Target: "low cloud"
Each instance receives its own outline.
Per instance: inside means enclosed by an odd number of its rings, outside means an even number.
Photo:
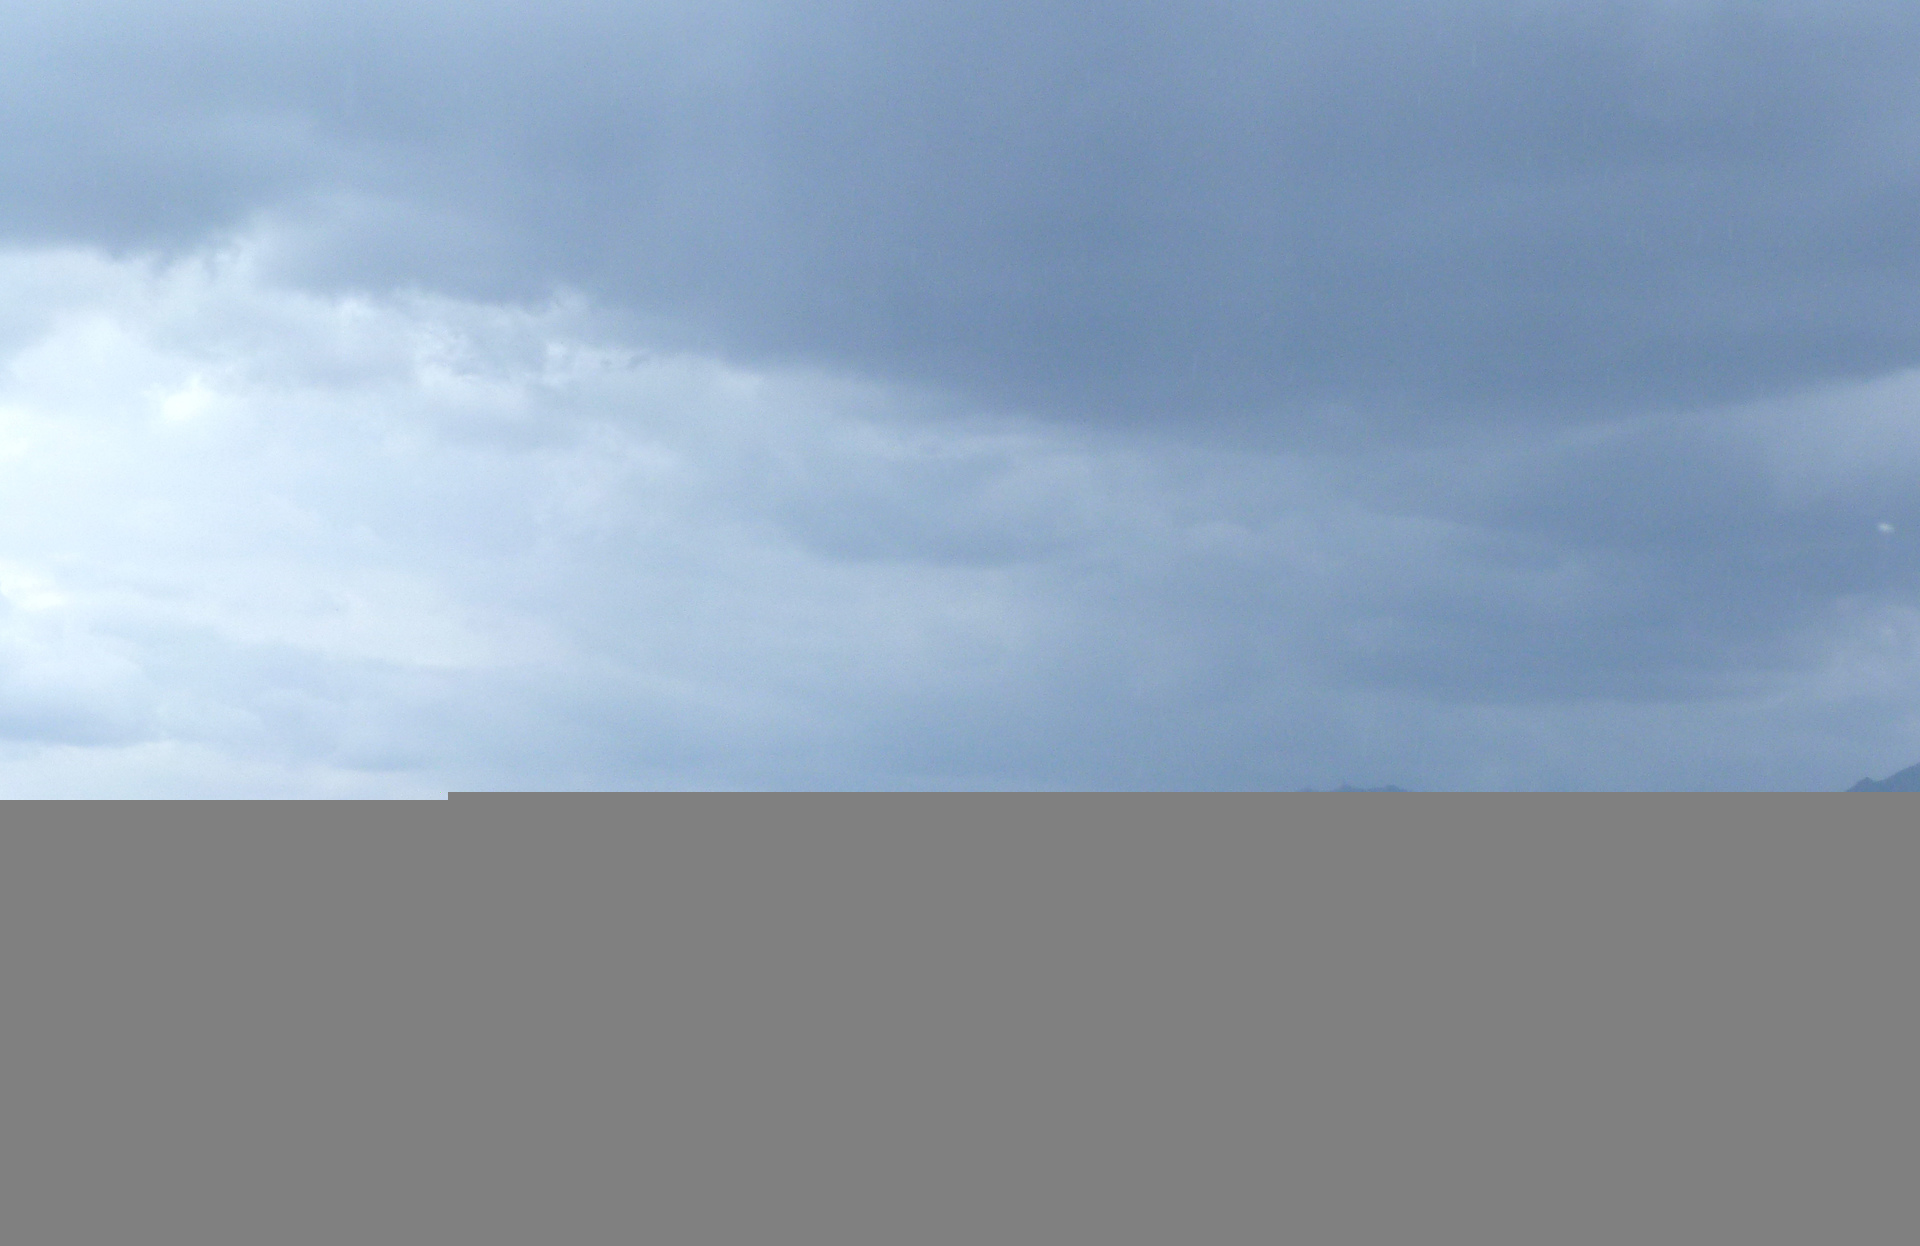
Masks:
[[[105,792],[387,794],[507,787],[1128,787],[1839,786],[1920,747],[1909,698],[1920,678],[1920,626],[1895,449],[1871,455],[1912,384],[1900,378],[1695,416],[1426,448],[1310,453],[1235,449],[967,411],[950,397],[812,368],[756,368],[637,339],[627,316],[581,295],[522,305],[427,294],[319,295],[271,276],[278,240],[264,234],[170,261],[41,248],[0,256],[7,319],[0,401],[1,784],[20,794]]]

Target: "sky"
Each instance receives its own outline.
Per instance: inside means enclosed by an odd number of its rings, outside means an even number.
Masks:
[[[440,796],[453,789],[997,789],[1834,790],[1920,759],[1920,8],[1854,1],[1538,0],[923,4],[913,0],[460,0],[254,4],[79,0],[0,14],[0,796]]]

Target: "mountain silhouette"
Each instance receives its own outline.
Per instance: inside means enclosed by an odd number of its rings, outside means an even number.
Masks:
[[[1847,790],[1854,792],[1911,792],[1920,791],[1920,763],[1893,774],[1885,780],[1877,781],[1867,777]]]

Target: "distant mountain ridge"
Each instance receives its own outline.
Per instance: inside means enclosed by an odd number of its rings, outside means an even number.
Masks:
[[[1848,790],[1852,792],[1911,792],[1920,791],[1920,763],[1893,774],[1885,780],[1877,781],[1870,778],[1863,779]]]

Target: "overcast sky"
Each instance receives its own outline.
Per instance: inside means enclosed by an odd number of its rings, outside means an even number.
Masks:
[[[1911,3],[1531,0],[914,4],[913,0],[467,0],[191,5],[75,0],[0,16],[0,795],[422,795],[495,788],[999,788],[1834,789],[1920,761],[1920,13]]]

